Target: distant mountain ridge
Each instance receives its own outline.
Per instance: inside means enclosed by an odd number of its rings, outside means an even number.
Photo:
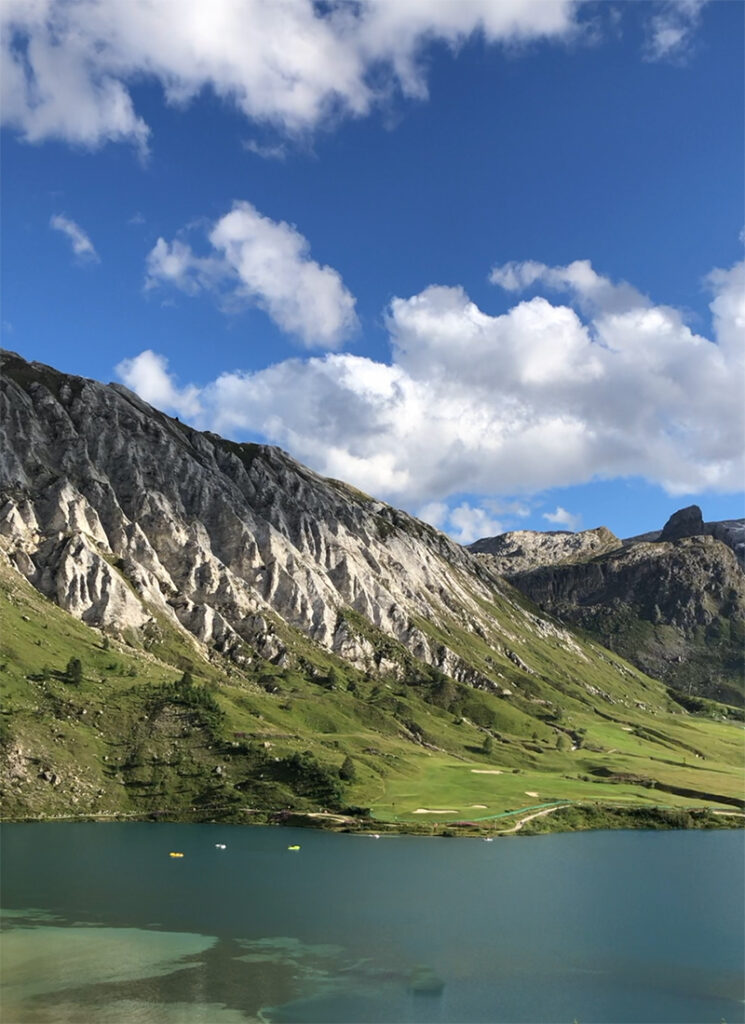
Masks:
[[[568,624],[588,630],[605,645],[622,654],[645,671],[685,693],[692,693],[740,704],[745,700],[745,668],[742,661],[745,636],[745,519],[705,523],[700,508],[694,505],[674,513],[661,530],[622,540],[603,527],[578,533],[519,531],[477,541],[469,547],[493,570],[501,573],[542,608]]]
[[[528,571],[546,565],[555,565],[580,561],[621,548],[623,543],[606,526],[576,533],[568,531],[513,531],[493,537],[481,539],[467,546],[469,551],[490,556],[488,563],[495,571],[508,576],[515,573]]]

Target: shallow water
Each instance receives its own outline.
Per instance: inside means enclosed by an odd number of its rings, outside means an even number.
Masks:
[[[495,841],[398,837],[376,839],[299,830],[207,825],[53,823],[3,827],[3,1023],[234,1024],[247,1021],[574,1022],[737,1022],[743,1020],[744,896],[745,837],[742,832],[605,832],[512,838]]]

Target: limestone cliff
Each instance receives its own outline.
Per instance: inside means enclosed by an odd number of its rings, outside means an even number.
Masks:
[[[398,641],[412,656],[457,678],[488,685],[463,658],[431,633],[446,620],[476,637],[486,637],[505,658],[526,662],[512,618],[571,650],[577,646],[569,634],[508,600],[506,586],[468,552],[431,527],[340,482],[321,478],[275,447],[235,443],[192,429],[154,410],[125,388],[69,376],[6,352],[3,358],[0,418],[0,537],[12,562],[38,590],[80,619],[118,634],[146,628],[160,617],[191,636],[195,643],[241,660],[255,655],[281,663],[285,653],[281,625],[286,624],[360,668],[396,672],[366,630],[352,627],[355,614],[377,631]],[[509,611],[503,622],[484,608],[501,594]]]
[[[622,542],[606,527],[574,533],[569,531],[515,531],[477,541],[469,546],[469,550],[477,554],[489,555],[488,564],[495,571],[506,576],[533,569],[542,565],[555,565],[583,561],[601,554],[621,548]]]

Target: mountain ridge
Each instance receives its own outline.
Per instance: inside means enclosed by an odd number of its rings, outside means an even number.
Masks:
[[[666,801],[685,808],[697,800],[731,807],[736,709],[705,703],[695,721],[661,684],[546,615],[474,555],[428,525],[339,481],[324,479],[273,446],[240,444],[191,428],[153,409],[120,385],[107,386],[3,353],[0,397],[0,600],[9,628],[0,646],[8,695],[0,755],[9,781],[3,795],[11,814],[98,813],[103,806],[134,817],[167,813],[181,820],[218,813],[232,820],[287,809],[309,813],[372,805],[377,820],[412,828],[442,790],[446,808],[461,808],[468,792],[499,813],[522,805],[532,784],[562,797],[597,799],[599,792],[650,807],[650,789],[664,787]],[[710,761],[711,766],[686,765],[687,757]],[[413,778],[419,804],[408,808]]]
[[[622,540],[603,528],[572,534],[510,533],[474,542],[469,548],[494,571],[504,573],[511,583],[543,609],[570,626],[579,627],[647,672],[688,695],[695,694],[741,705],[745,702],[745,574],[743,570],[745,520],[705,523],[698,505],[676,511],[661,530]]]

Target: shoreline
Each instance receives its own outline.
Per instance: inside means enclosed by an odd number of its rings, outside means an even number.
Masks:
[[[356,818],[336,813],[252,810],[220,816],[195,813],[190,815],[149,814],[140,812],[108,812],[47,816],[16,816],[0,819],[1,824],[28,824],[56,822],[83,823],[109,823],[142,822],[174,824],[199,824],[294,827],[352,835],[388,837],[405,835],[447,838],[464,837],[493,839],[580,831],[637,830],[670,831],[736,829],[745,827],[745,812],[706,806],[688,808],[665,805],[618,805],[593,802],[562,802],[550,807],[528,807],[473,821],[385,821],[372,818]],[[504,827],[495,827],[496,820],[510,822]]]

